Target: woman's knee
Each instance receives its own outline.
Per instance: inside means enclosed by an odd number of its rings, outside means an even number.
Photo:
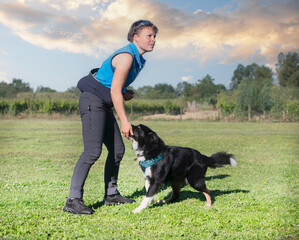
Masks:
[[[124,155],[125,151],[125,146],[123,145],[117,145],[119,146],[115,146],[114,152],[115,162],[120,162],[122,159]]]
[[[83,154],[86,156],[86,162],[90,164],[94,164],[99,158],[101,154],[102,150],[101,148],[94,148],[92,149],[85,149]]]

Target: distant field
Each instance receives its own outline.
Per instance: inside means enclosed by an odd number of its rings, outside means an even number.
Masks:
[[[119,189],[122,194],[135,199],[137,203],[110,207],[101,204],[104,193],[104,161],[107,153],[105,149],[101,157],[91,169],[85,188],[85,202],[97,211],[91,216],[70,215],[62,211],[68,192],[74,166],[82,150],[81,125],[80,120],[0,120],[0,239],[298,239],[298,222],[299,136],[299,123],[232,123],[189,121],[152,121],[142,122],[155,130],[167,144],[192,147],[207,155],[224,150],[236,155],[238,166],[234,168],[209,169],[206,176],[207,185],[214,196],[213,208],[205,207],[204,195],[187,186],[183,188],[180,203],[161,205],[156,204],[136,215],[131,213],[140,203],[145,192],[143,177],[137,162],[133,161],[135,154],[131,149],[131,142],[125,139],[126,153],[121,165],[119,177]],[[170,195],[170,187],[164,186],[156,198],[162,199]]]

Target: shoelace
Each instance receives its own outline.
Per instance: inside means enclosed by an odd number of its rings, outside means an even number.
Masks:
[[[81,199],[77,201],[79,202],[79,204],[83,206],[86,206],[83,200]]]

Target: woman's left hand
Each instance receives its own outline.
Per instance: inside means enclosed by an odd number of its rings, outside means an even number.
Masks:
[[[127,90],[124,94],[123,92],[123,97],[125,101],[129,101],[129,100],[133,99],[135,92],[131,90]]]

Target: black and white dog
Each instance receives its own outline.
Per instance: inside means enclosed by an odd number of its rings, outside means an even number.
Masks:
[[[141,125],[133,126],[133,135],[129,135],[133,141],[132,148],[136,150],[137,158],[145,177],[145,183],[146,195],[139,207],[134,210],[133,213],[137,213],[146,208],[154,201],[154,197],[164,182],[170,182],[172,189],[172,194],[170,198],[160,202],[174,202],[178,200],[180,192],[180,189],[186,181],[195,189],[202,192],[206,196],[207,206],[211,207],[211,192],[207,189],[204,178],[208,167],[214,168],[229,164],[233,167],[237,166],[237,161],[233,155],[222,152],[215,153],[209,157],[203,155],[195,149],[173,146],[167,146],[159,136],[147,126]]]

